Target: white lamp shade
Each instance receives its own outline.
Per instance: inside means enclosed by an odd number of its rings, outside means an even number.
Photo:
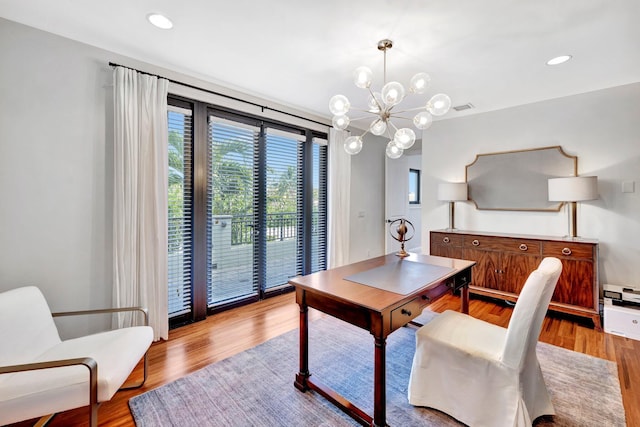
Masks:
[[[548,180],[548,200],[552,201],[571,202],[597,199],[598,195],[597,186],[597,176],[585,176],[583,177],[574,177],[552,178]]]
[[[438,188],[437,196],[439,201],[465,201],[468,199],[467,184],[466,182],[460,183],[444,182],[446,183],[439,183]]]

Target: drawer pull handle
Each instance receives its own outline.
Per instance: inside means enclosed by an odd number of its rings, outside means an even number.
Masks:
[[[426,295],[422,295],[422,299],[428,301],[430,301],[430,298]]]
[[[475,238],[472,242],[472,245],[475,246],[479,246],[480,244],[480,242],[476,239]]]
[[[519,249],[522,251],[526,251],[528,250],[528,246],[525,244],[520,244]]]
[[[572,252],[570,248],[566,247],[564,248],[563,248],[561,252],[563,253],[561,254],[568,256],[569,254],[570,256]]]
[[[412,315],[411,311],[408,310],[403,308],[402,310],[401,308],[401,313],[405,315],[410,316]]]
[[[446,235],[443,239],[443,242],[446,243],[450,243],[450,238],[447,236]]]

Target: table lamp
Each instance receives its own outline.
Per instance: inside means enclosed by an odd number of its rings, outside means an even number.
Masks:
[[[583,177],[574,177],[552,178],[548,180],[548,201],[556,201],[569,203],[568,210],[569,238],[577,238],[577,201],[595,200],[598,196],[597,185],[597,176],[585,176]]]
[[[449,226],[448,230],[454,230],[454,220],[455,216],[454,211],[454,205],[456,201],[464,201],[468,200],[467,183],[465,182],[461,183],[446,182],[438,184],[437,198],[441,201],[449,201]]]

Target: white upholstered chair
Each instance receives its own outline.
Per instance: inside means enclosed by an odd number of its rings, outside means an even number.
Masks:
[[[486,426],[491,427],[531,426],[534,419],[542,415],[551,415],[555,412],[545,384],[536,354],[536,346],[544,317],[562,269],[562,265],[558,258],[543,258],[537,269],[530,274],[519,296],[507,329],[479,320],[458,312],[446,311],[416,331],[416,350],[413,361],[408,391],[409,402],[415,406],[423,406],[437,409],[472,427]]]
[[[147,325],[117,329],[68,340],[61,340],[53,317],[79,314],[108,313],[123,311],[138,311],[147,319],[146,310],[138,307],[58,313],[51,313],[45,298],[37,287],[29,286],[0,293],[0,425],[41,417],[45,423],[54,413],[89,405],[89,425],[97,426],[97,409],[100,402],[108,401],[120,389],[140,360],[144,357],[144,378],[140,383],[122,388],[132,388],[142,386],[147,376],[146,353],[153,339],[153,329]]]

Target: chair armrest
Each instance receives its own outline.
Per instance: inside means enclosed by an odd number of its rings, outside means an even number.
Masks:
[[[101,314],[105,314],[121,312],[134,311],[138,311],[142,313],[144,317],[144,325],[147,326],[149,325],[148,316],[148,309],[141,307],[123,307],[119,308],[97,309],[76,311],[60,312],[53,312],[50,314],[54,317],[70,316],[79,315]]]
[[[89,425],[93,427],[97,426],[98,393],[97,372],[97,362],[92,357],[79,358],[55,360],[16,365],[4,366],[0,366],[0,374],[4,374],[55,368],[68,366],[83,365],[89,369],[89,402],[90,410]]]
[[[92,357],[85,357],[83,358],[79,358],[54,360],[15,365],[4,366],[0,366],[0,374],[14,373],[34,370],[45,369],[77,365],[83,365],[87,367],[91,373],[97,373],[97,363]]]

